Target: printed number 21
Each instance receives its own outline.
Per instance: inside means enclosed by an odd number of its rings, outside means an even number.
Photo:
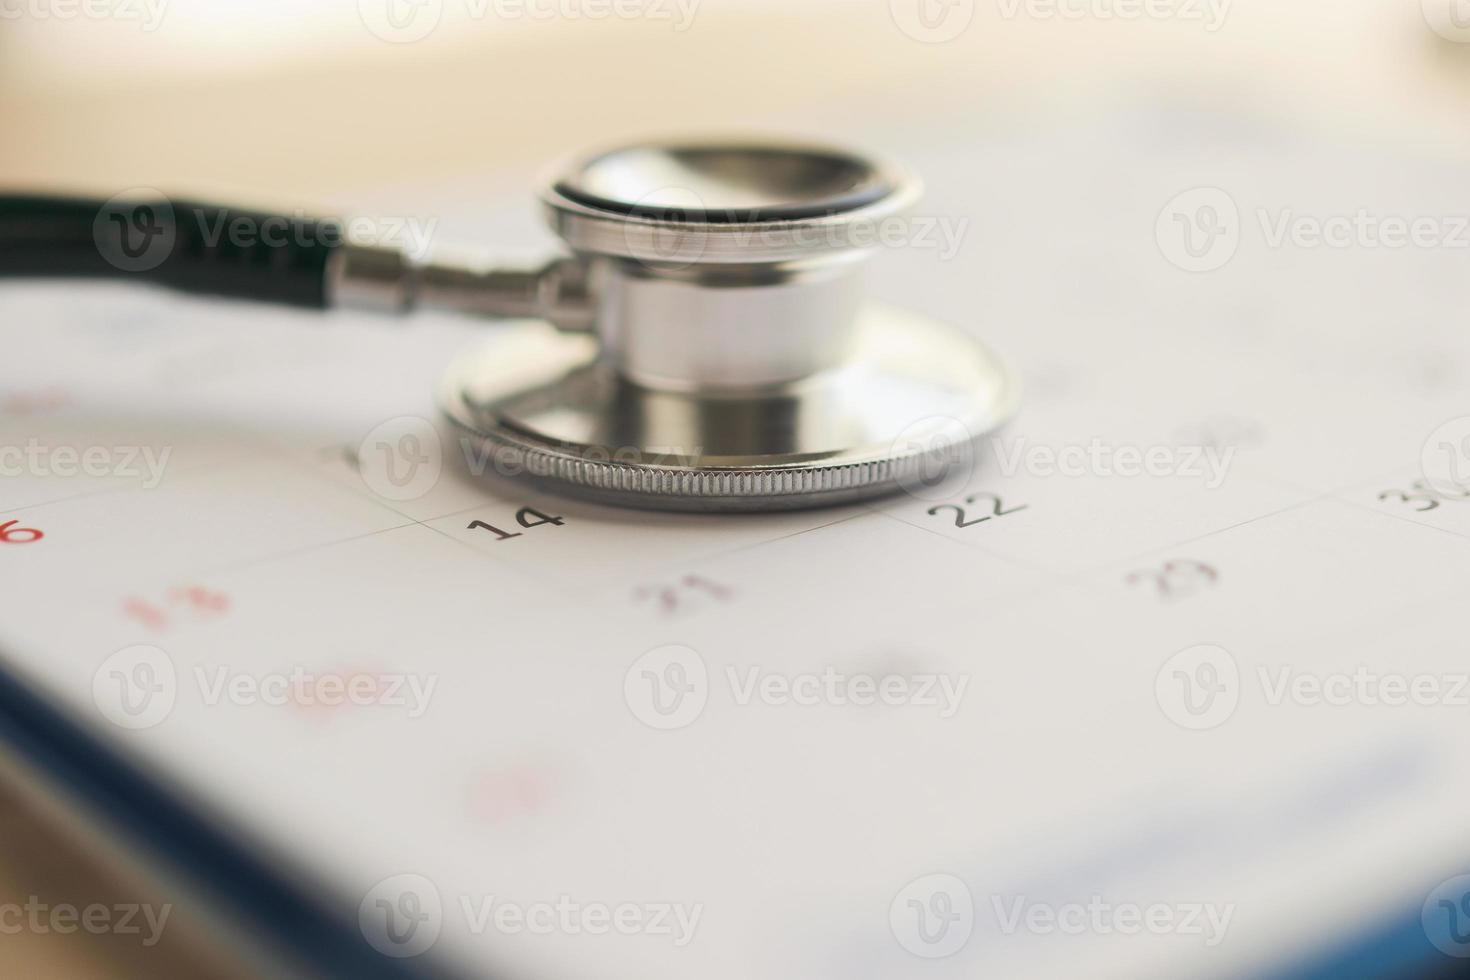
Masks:
[[[992,510],[990,514],[967,520],[966,510],[957,504],[942,504],[929,509],[927,513],[933,516],[944,510],[951,510],[955,512],[955,526],[962,528],[969,527],[988,520],[992,517],[1003,517],[1025,509],[1029,505],[1020,505],[1005,509],[1001,498],[993,493],[983,492],[965,498],[965,505],[974,505],[978,501],[984,499],[992,502]]]

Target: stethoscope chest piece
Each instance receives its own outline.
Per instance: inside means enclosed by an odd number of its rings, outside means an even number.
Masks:
[[[918,197],[918,183],[901,172],[840,151],[802,146],[709,144],[635,147],[597,155],[566,168],[542,193],[552,225],[574,254],[547,269],[535,309],[557,312],[496,334],[452,363],[440,395],[446,414],[463,430],[488,468],[610,503],[675,510],[748,511],[790,509],[878,496],[929,478],[936,460],[965,455],[1014,412],[1019,394],[1015,376],[989,350],[955,327],[863,301],[862,269],[898,216]]]

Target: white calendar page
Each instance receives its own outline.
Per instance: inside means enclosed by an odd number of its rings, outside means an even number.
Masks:
[[[433,420],[437,377],[456,350],[491,339],[493,327],[425,316],[412,324],[221,305],[117,287],[9,284],[0,293],[3,445],[36,450],[0,490],[6,665],[92,732],[365,928],[365,939],[490,976],[600,978],[1222,976],[1260,975],[1417,910],[1466,863],[1465,602],[1470,573],[1470,502],[1423,485],[1422,451],[1438,428],[1470,412],[1463,261],[1450,226],[1470,209],[1462,160],[1174,104],[1161,97],[1098,111],[893,122],[868,142],[898,154],[927,178],[924,215],[969,221],[955,255],[905,248],[876,259],[876,295],[971,328],[1017,363],[1028,388],[1022,413],[967,481],[944,495],[770,516],[683,516],[608,509],[473,475],[455,434]],[[487,203],[471,184],[425,190],[445,240],[503,228],[506,249],[521,255],[546,243],[519,188]],[[1441,247],[1324,247],[1271,239],[1279,226],[1359,212],[1441,220]],[[1046,472],[1045,453],[1097,446],[1171,452],[1177,473]],[[1210,251],[1198,187],[1223,191],[1238,215],[1216,213],[1233,256]],[[401,450],[430,460],[412,485],[386,487],[374,459]],[[1225,464],[1219,473],[1188,466],[1189,448]],[[1392,704],[1393,677],[1423,696]]]

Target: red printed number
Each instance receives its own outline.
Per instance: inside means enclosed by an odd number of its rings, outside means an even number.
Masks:
[[[0,543],[29,543],[37,541],[44,537],[44,533],[36,528],[16,527],[18,521],[13,519],[0,524]]]
[[[228,611],[230,607],[229,596],[199,586],[191,585],[170,589],[162,603],[158,605],[136,596],[125,598],[124,613],[129,617],[152,629],[163,630],[170,626],[177,611],[191,614],[193,619],[206,619]]]

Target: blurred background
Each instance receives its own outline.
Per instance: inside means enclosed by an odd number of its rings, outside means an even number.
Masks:
[[[139,184],[236,192],[362,206],[358,192],[481,172],[489,181],[583,146],[636,133],[807,125],[837,137],[861,137],[874,117],[1033,110],[1065,100],[1086,104],[1122,87],[1149,87],[1257,106],[1274,114],[1308,114],[1395,136],[1456,143],[1464,139],[1470,47],[1450,38],[1470,32],[1470,13],[1457,21],[1457,1],[1196,0],[1197,17],[1072,16],[1114,5],[1096,0],[413,0],[0,0],[0,182],[101,189]]]
[[[1470,6],[1458,0],[1197,0],[1194,16],[1131,16],[1143,0],[360,0],[0,0],[0,186],[110,194],[129,187],[320,209],[408,208],[440,180],[482,189],[487,201],[522,193],[529,176],[563,153],[602,142],[689,131],[788,131],[869,145],[898,121],[929,128],[977,115],[1076,118],[1129,93],[1218,105],[1290,125],[1299,120],[1356,142],[1424,145],[1450,155],[1470,149]],[[22,777],[9,776],[0,795],[0,902],[90,903],[137,893],[136,877],[108,864],[53,810],[35,803]],[[7,975],[76,978],[174,975],[229,976],[228,963],[205,966],[207,940],[173,928],[160,948],[140,949],[126,937],[4,936]]]

